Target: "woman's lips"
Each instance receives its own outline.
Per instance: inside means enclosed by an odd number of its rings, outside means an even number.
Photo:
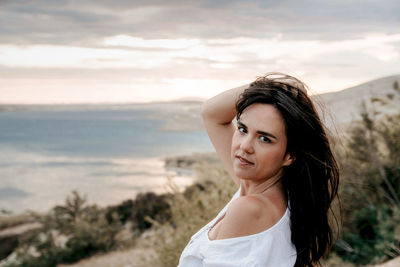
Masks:
[[[254,165],[254,163],[249,161],[246,159],[240,156],[237,156],[237,158],[238,158],[241,165]]]

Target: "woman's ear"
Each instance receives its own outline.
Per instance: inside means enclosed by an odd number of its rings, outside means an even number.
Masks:
[[[285,156],[283,166],[288,166],[292,164],[295,160],[295,158],[291,153],[287,152]]]

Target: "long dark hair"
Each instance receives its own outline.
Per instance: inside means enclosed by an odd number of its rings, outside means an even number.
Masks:
[[[279,73],[270,73],[254,81],[240,96],[236,106],[238,120],[245,108],[255,103],[271,104],[280,112],[285,123],[287,139],[287,151],[296,160],[290,165],[285,167],[282,178],[282,183],[290,203],[289,207],[291,224],[291,239],[297,250],[297,258],[295,266],[320,266],[320,260],[331,248],[334,242],[333,227],[329,216],[332,202],[337,195],[339,182],[339,171],[337,163],[332,153],[329,141],[323,123],[322,123],[313,103],[307,93],[305,84],[291,76]]]

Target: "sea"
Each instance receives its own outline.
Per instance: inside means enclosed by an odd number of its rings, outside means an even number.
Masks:
[[[125,200],[134,198],[138,193],[152,191],[158,193],[167,192],[171,181],[182,188],[192,183],[193,173],[183,169],[165,167],[164,157],[169,157],[214,152],[213,148],[205,131],[201,126],[199,103],[158,103],[152,104],[107,105],[16,106],[0,107],[0,211],[10,213],[19,213],[28,211],[46,212],[56,205],[63,204],[74,189],[87,199],[88,204],[96,204],[100,206],[115,205]]]

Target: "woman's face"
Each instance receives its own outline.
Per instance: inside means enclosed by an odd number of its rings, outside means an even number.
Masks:
[[[284,121],[280,113],[274,106],[267,104],[255,103],[246,108],[241,115],[238,121],[237,127],[232,138],[231,157],[233,164],[233,170],[236,176],[242,179],[249,180],[256,180],[263,181],[281,175],[283,166],[291,165],[292,160],[286,151],[287,140]]]

